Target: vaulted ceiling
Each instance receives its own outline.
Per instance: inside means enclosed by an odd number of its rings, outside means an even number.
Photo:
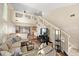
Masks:
[[[74,47],[79,48],[79,43],[78,45],[79,41],[79,4],[75,4],[71,3],[73,4],[69,3],[71,4],[65,3],[31,3],[33,4],[29,3],[25,3],[21,5],[29,6],[35,9],[42,11],[47,19],[48,19],[48,21],[58,27],[66,32],[71,36],[70,41],[73,45]]]
[[[59,8],[71,5],[76,5],[72,3],[23,3],[22,5],[28,6],[38,10],[43,12],[43,13],[46,18],[49,12],[49,11],[53,10],[52,11],[56,9],[57,8]]]

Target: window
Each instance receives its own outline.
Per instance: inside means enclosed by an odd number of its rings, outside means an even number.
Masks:
[[[16,17],[22,17],[24,15],[20,13],[16,13]]]
[[[16,31],[18,31],[20,33],[25,34],[30,32],[30,27],[20,26],[16,26]]]
[[[27,15],[26,13],[25,17],[29,19],[31,19],[31,15]]]

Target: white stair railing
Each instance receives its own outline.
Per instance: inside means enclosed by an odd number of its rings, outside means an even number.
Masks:
[[[61,29],[55,26],[49,22],[48,23],[47,19],[43,18],[44,17],[39,16],[39,23],[41,20],[43,25],[47,25],[56,30],[61,30],[62,34],[64,34],[66,37],[65,41],[67,41],[64,43],[68,44],[67,48],[68,47],[69,49],[69,44],[70,35]],[[68,48],[66,51],[67,55],[68,53]]]

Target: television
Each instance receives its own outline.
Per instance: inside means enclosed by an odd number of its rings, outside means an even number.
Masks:
[[[41,27],[40,32],[41,35],[48,34],[48,28],[42,28]]]

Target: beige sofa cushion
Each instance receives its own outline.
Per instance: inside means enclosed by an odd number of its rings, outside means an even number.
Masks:
[[[4,56],[11,56],[12,54],[10,52],[6,51],[1,51],[1,55]]]
[[[9,50],[8,46],[4,43],[0,46],[0,49],[1,47],[3,51],[8,51]]]
[[[12,44],[11,48],[9,50],[9,52],[15,53],[14,52],[16,48],[20,48],[21,44],[20,42],[15,42],[17,43]]]
[[[9,52],[13,54],[16,53],[21,53],[21,48],[19,47],[15,48],[11,48]]]
[[[12,44],[11,40],[8,40],[5,42],[10,50],[11,46],[12,48]]]
[[[13,44],[12,43],[12,48],[16,48],[21,46],[21,42],[17,42]]]

